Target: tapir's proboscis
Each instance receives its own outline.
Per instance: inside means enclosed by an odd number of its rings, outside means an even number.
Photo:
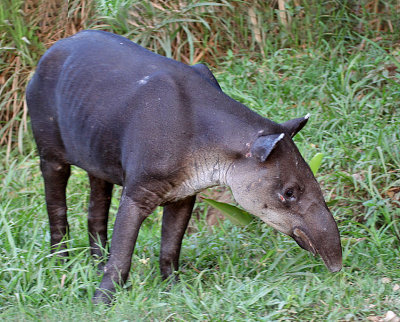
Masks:
[[[230,188],[236,201],[245,209],[276,229],[294,238],[301,247],[315,254],[319,254],[330,271],[339,271],[343,263],[339,232],[333,217],[327,207],[318,183],[291,138],[307,123],[308,115],[279,124],[263,117],[224,94],[210,70],[203,64],[189,66],[149,51],[123,37],[102,31],[82,31],[71,37],[58,41],[44,54],[28,87],[26,96],[32,128],[39,152],[41,169],[44,179],[52,250],[67,256],[65,241],[68,232],[66,190],[71,165],[75,165],[87,171],[91,187],[88,222],[89,238],[92,255],[101,257],[107,242],[107,222],[113,184],[123,187],[114,227],[109,256],[101,283],[94,296],[94,302],[110,302],[116,284],[123,284],[128,276],[135,244],[141,224],[158,206],[163,206],[160,268],[163,279],[177,271],[182,239],[191,216],[196,194],[206,188],[222,184]]]

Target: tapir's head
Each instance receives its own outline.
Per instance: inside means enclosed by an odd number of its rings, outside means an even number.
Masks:
[[[229,184],[237,202],[248,211],[257,216],[269,225],[290,236],[303,248],[314,254],[319,254],[330,271],[337,272],[342,268],[342,253],[339,232],[333,217],[326,205],[320,188],[309,166],[304,160],[291,138],[307,123],[308,116],[292,120],[282,124],[276,124],[273,131],[266,130],[256,135],[253,142],[249,142],[246,157],[240,158],[234,162],[229,180]]]

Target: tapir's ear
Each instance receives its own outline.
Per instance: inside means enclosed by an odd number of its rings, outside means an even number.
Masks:
[[[291,137],[294,137],[306,124],[310,116],[310,114],[307,114],[306,116],[299,118],[293,119],[283,123],[281,123],[281,126],[284,127],[287,132],[288,133],[289,133]]]
[[[282,134],[275,134],[263,136],[258,137],[254,143],[251,149],[251,155],[256,157],[257,158],[262,162],[264,162],[267,158],[278,142],[283,138],[285,134],[281,133]]]

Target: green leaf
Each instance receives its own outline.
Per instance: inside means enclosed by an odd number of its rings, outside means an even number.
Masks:
[[[316,175],[321,164],[322,163],[323,153],[318,153],[310,160],[309,165],[314,175]]]
[[[253,219],[252,215],[245,211],[237,207],[230,204],[225,203],[216,201],[215,200],[203,198],[202,200],[213,207],[220,211],[233,223],[240,226],[245,226],[249,224],[252,220]]]

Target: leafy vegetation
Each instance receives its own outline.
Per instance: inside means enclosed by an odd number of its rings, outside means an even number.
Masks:
[[[248,225],[252,220],[254,218],[249,213],[239,208],[228,203],[225,203],[206,198],[201,198],[202,201],[218,210],[227,218],[233,223],[242,226]]]
[[[176,55],[185,61],[203,60],[212,64],[216,76],[225,92],[265,116],[279,122],[311,113],[310,122],[294,139],[306,160],[319,153],[325,154],[318,177],[330,209],[339,223],[344,253],[344,269],[338,274],[329,274],[321,261],[298,247],[294,241],[256,220],[242,228],[225,221],[213,228],[206,224],[207,207],[202,203],[197,204],[189,232],[183,241],[181,281],[173,285],[161,281],[158,270],[161,209],[157,210],[143,225],[133,259],[133,265],[127,285],[118,291],[115,304],[110,307],[92,305],[90,300],[101,277],[97,275],[87,247],[86,218],[89,187],[85,172],[74,168],[68,188],[71,258],[62,264],[49,254],[49,236],[42,181],[31,135],[23,130],[23,87],[41,52],[55,39],[54,33],[40,34],[38,24],[30,25],[27,17],[18,16],[24,2],[1,1],[0,39],[2,51],[0,63],[1,114],[16,104],[22,104],[15,116],[2,117],[1,135],[6,143],[0,150],[0,318],[4,320],[149,320],[231,320],[238,321],[281,320],[380,320],[391,310],[399,317],[400,279],[400,119],[397,105],[400,100],[400,52],[397,35],[390,29],[400,21],[395,1],[367,1],[357,9],[348,2],[285,1],[285,14],[263,1],[246,8],[246,2],[235,1],[214,3],[196,2],[203,13],[196,21],[177,21],[144,34],[149,36],[147,45],[164,54]],[[68,12],[71,33],[78,24],[125,33],[132,38],[141,36],[133,22],[145,29],[153,25],[147,20],[135,20],[132,10],[152,5],[150,13],[141,15],[140,19],[167,19],[169,10],[180,10],[175,2],[104,1],[112,9],[88,17],[89,2],[71,2]],[[120,189],[114,192],[109,229],[110,237]],[[164,39],[170,30],[170,48],[159,45],[156,38]],[[18,57],[21,63],[19,73],[9,62]],[[182,26],[187,26],[193,41],[192,53],[188,34]],[[21,141],[22,153],[11,147]],[[37,8],[31,1],[30,11]],[[180,12],[170,16],[179,19]]]

